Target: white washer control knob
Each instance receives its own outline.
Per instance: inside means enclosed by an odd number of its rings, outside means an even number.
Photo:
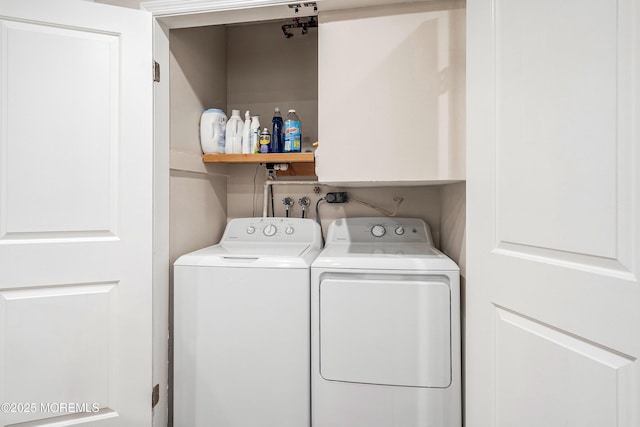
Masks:
[[[247,227],[247,234],[252,234],[256,232],[256,228],[252,225],[251,225]]]
[[[404,230],[403,226],[397,226],[394,231],[395,231],[395,234],[400,236],[404,234],[405,232],[405,228]]]
[[[288,236],[289,235],[293,234],[295,230],[294,229],[292,226],[288,226],[287,228],[286,226],[285,232]]]
[[[264,235],[269,237],[275,235],[277,231],[277,230],[276,226],[272,224],[269,224],[264,227],[263,232]]]
[[[386,230],[384,226],[380,225],[374,225],[371,229],[371,234],[375,237],[381,237],[385,235],[386,234]]]

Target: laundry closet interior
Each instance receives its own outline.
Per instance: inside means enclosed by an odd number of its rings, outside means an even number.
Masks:
[[[295,202],[288,215],[301,218],[300,198],[308,197],[311,203],[305,211],[306,218],[316,218],[315,205],[330,191],[346,191],[351,200],[341,205],[320,201],[317,208],[325,235],[330,222],[341,217],[383,217],[381,210],[405,218],[420,218],[429,225],[436,246],[461,267],[461,290],[464,294],[465,238],[465,5],[460,1],[414,2],[405,3],[363,2],[361,6],[342,9],[338,2],[319,2],[317,7],[300,5],[299,10],[283,5],[160,18],[154,31],[162,31],[164,44],[156,39],[154,56],[161,64],[160,100],[169,122],[155,125],[169,127],[169,259],[171,266],[181,255],[218,243],[230,219],[262,216],[265,208],[269,216],[286,216],[283,199],[289,197]],[[208,108],[220,108],[230,117],[232,109],[260,116],[261,127],[271,129],[271,119],[277,106],[283,114],[294,108],[302,122],[302,153],[318,150],[315,164],[275,164],[276,172],[263,162],[228,163],[203,161],[199,130],[200,115]],[[318,22],[303,34],[296,22]],[[172,307],[174,270],[170,271],[170,307]]]

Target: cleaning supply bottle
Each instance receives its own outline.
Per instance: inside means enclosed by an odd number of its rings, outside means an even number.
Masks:
[[[271,152],[276,153],[283,152],[284,144],[284,140],[283,119],[281,115],[280,111],[278,107],[276,107],[274,113],[272,121],[272,135]]]
[[[259,119],[259,115],[256,115],[251,118],[250,130],[251,130],[250,134],[251,148],[253,153],[260,153],[260,130],[261,128]]]
[[[240,116],[240,110],[232,110],[232,115],[227,122],[226,131],[226,137],[225,154],[241,154],[242,151],[242,147],[241,143],[243,131],[243,122]]]
[[[243,127],[242,142],[242,154],[251,154],[253,150],[251,146],[251,123],[250,112],[246,110],[245,115],[245,119]]]
[[[259,141],[260,145],[260,153],[268,153],[270,152],[271,142],[271,136],[269,133],[268,129],[265,127],[262,132],[261,132]]]
[[[301,152],[301,123],[294,109],[288,111],[287,117],[284,123],[284,147],[283,152]]]
[[[200,122],[200,134],[201,146],[203,153],[207,154],[212,153],[225,153],[225,136],[227,117],[225,113],[219,109],[207,109],[202,114]]]

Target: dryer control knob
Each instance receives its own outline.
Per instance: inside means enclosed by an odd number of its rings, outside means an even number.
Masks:
[[[395,234],[400,236],[404,234],[405,232],[403,226],[399,226],[395,228]]]
[[[288,226],[287,228],[286,226],[285,232],[288,236],[289,235],[293,234],[295,230],[294,229],[292,226]]]
[[[253,234],[255,231],[255,227],[253,226],[248,226],[246,229],[246,233],[249,234]]]
[[[263,232],[264,235],[269,237],[275,235],[277,231],[277,230],[276,226],[272,224],[269,224],[264,227]]]
[[[381,237],[385,235],[386,234],[386,230],[384,226],[380,225],[374,225],[371,229],[371,234],[375,237]]]

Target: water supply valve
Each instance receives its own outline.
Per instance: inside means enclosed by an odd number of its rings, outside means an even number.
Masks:
[[[285,217],[289,217],[289,212],[290,208],[294,205],[294,200],[290,197],[286,196],[288,197],[283,198],[282,202],[285,207]]]
[[[306,209],[310,204],[310,200],[307,196],[303,197],[298,200],[298,204],[301,206],[302,212],[301,217],[305,219],[305,215]]]

